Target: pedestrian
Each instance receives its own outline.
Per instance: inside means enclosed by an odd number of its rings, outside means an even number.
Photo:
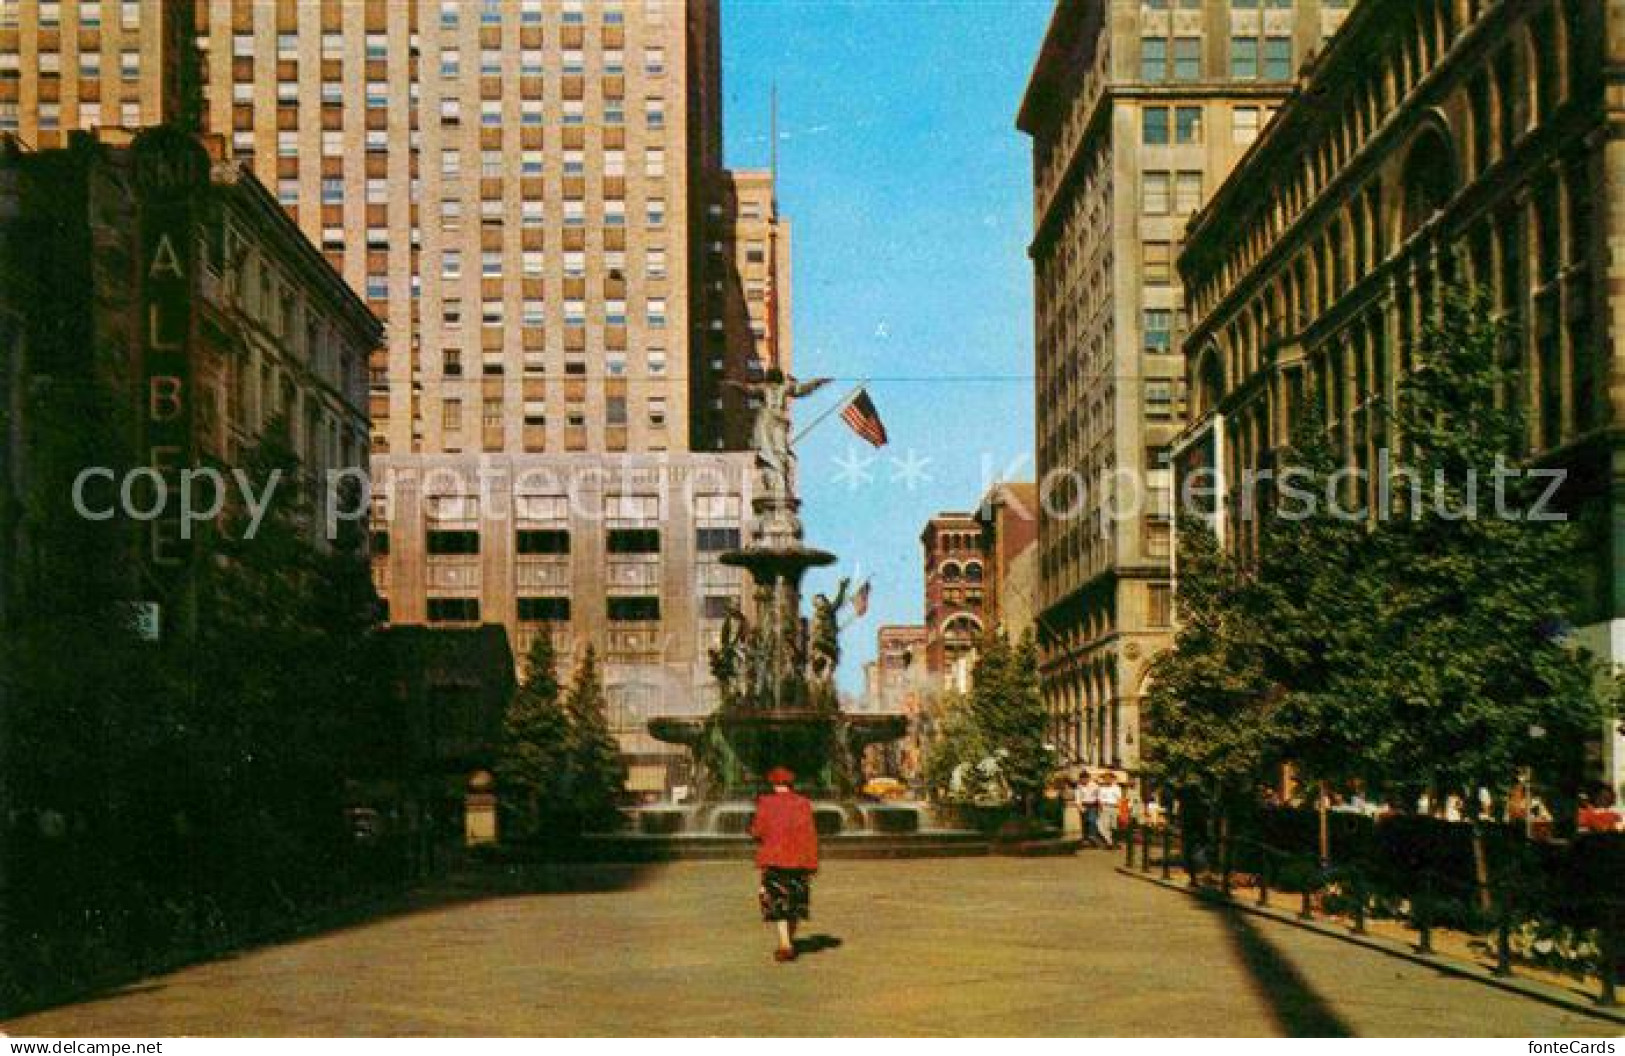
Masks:
[[[765,776],[773,791],[759,798],[749,832],[758,843],[755,861],[761,873],[759,901],[764,921],[775,924],[779,944],[774,955],[776,961],[787,962],[796,958],[795,935],[799,922],[810,919],[810,884],[818,865],[818,842],[811,801],[793,790],[794,773],[785,767],[774,767]]]
[[[1582,796],[1581,803],[1577,813],[1577,828],[1582,832],[1604,833],[1620,831],[1625,825],[1625,815],[1615,808],[1616,797],[1612,788],[1605,784],[1598,784],[1589,797]]]
[[[1098,791],[1098,824],[1100,836],[1105,847],[1111,849],[1115,847],[1114,836],[1120,808],[1123,801],[1123,789],[1117,782],[1114,772],[1106,771]]]
[[[1083,782],[1079,786],[1077,792],[1077,802],[1083,817],[1083,839],[1086,845],[1097,843],[1100,832],[1099,827],[1100,787],[1093,772],[1085,770]]]

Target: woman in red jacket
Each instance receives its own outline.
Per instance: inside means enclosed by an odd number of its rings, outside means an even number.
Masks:
[[[795,960],[795,933],[798,923],[810,917],[810,882],[818,866],[817,834],[811,801],[793,791],[794,773],[783,767],[775,767],[766,776],[773,792],[759,797],[749,833],[759,842],[755,861],[761,872],[760,903],[764,920],[776,924],[779,944],[774,956],[778,962]]]

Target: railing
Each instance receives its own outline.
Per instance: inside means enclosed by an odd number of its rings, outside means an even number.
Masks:
[[[1597,1004],[1616,1007],[1622,961],[1625,957],[1625,899],[1619,893],[1620,864],[1625,861],[1625,836],[1586,836],[1564,845],[1510,840],[1504,830],[1474,847],[1473,855],[1497,853],[1496,868],[1483,867],[1484,880],[1476,879],[1474,869],[1446,871],[1425,859],[1459,857],[1460,848],[1407,842],[1406,837],[1428,836],[1423,826],[1384,832],[1380,824],[1369,824],[1362,840],[1354,827],[1344,829],[1346,853],[1322,859],[1319,846],[1282,847],[1248,832],[1224,832],[1213,842],[1187,845],[1183,827],[1174,819],[1154,825],[1136,819],[1124,834],[1124,868],[1172,881],[1176,870],[1184,873],[1187,886],[1233,901],[1238,875],[1254,890],[1253,904],[1269,908],[1272,896],[1295,895],[1300,920],[1345,918],[1352,934],[1365,934],[1378,907],[1398,908],[1393,915],[1416,933],[1415,951],[1435,955],[1435,934],[1444,927],[1487,936],[1495,976],[1512,976],[1517,958],[1512,935],[1523,921],[1555,923],[1596,935]],[[1472,833],[1469,826],[1451,826],[1454,838]]]

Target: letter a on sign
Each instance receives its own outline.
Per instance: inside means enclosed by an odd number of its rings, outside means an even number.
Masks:
[[[149,277],[155,278],[166,274],[176,279],[184,279],[185,275],[180,260],[168,233],[162,235],[155,250],[149,270]]]

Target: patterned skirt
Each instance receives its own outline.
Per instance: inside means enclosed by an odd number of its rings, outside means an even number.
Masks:
[[[801,921],[810,919],[810,890],[812,871],[805,869],[770,867],[762,869],[761,884],[758,894],[763,920],[768,922],[783,921]]]

